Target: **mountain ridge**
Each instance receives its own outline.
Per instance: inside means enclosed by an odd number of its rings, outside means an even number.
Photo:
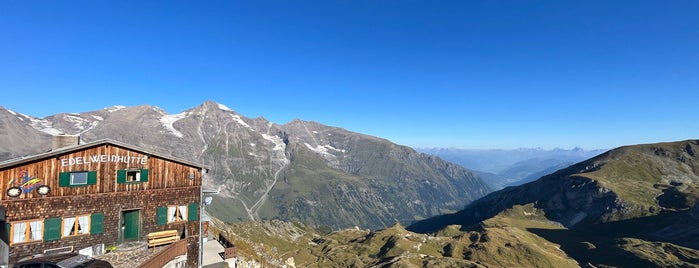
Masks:
[[[263,118],[247,118],[222,104],[207,100],[200,105],[175,114],[169,114],[156,106],[144,105],[130,107],[114,106],[98,110],[79,113],[60,113],[40,119],[27,116],[5,109],[0,109],[0,124],[13,127],[0,134],[0,143],[5,159],[51,150],[51,136],[60,133],[80,136],[83,142],[109,138],[210,166],[210,171],[203,183],[206,188],[220,191],[208,209],[221,218],[231,222],[278,218],[334,228],[341,228],[355,225],[372,228],[381,228],[398,221],[406,223],[447,212],[460,210],[467,203],[480,197],[492,190],[472,171],[433,156],[418,153],[411,148],[395,144],[385,139],[298,119],[280,126]]]
[[[577,147],[570,149],[555,148],[549,150],[538,147],[534,148],[498,149],[472,149],[430,147],[432,148],[415,148],[420,152],[436,155],[446,160],[478,172],[488,178],[486,182],[496,189],[500,189],[510,186],[516,186],[537,179],[541,176],[551,173],[556,170],[600,154],[606,151],[602,149],[587,150]]]
[[[439,216],[431,220],[438,222],[445,221],[441,224],[419,222],[412,226],[413,230],[429,231],[439,225],[452,224],[470,225],[493,216],[498,212],[514,205],[534,204],[548,213],[555,220],[570,228],[580,223],[600,223],[653,215],[666,211],[683,210],[690,209],[696,202],[697,195],[696,186],[699,182],[699,160],[694,152],[699,148],[699,140],[685,140],[685,141],[623,146],[606,152],[598,156],[557,171],[532,182],[516,187],[509,187],[492,193],[468,205],[465,209],[453,214]],[[671,199],[664,202],[664,197]],[[421,229],[427,226],[431,228]]]

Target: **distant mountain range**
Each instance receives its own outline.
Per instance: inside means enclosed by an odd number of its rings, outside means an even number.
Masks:
[[[397,145],[387,140],[313,122],[296,120],[280,126],[263,118],[247,118],[218,103],[207,101],[201,105],[177,114],[169,114],[159,108],[147,105],[130,107],[116,106],[94,111],[55,114],[44,118],[37,118],[0,107],[0,161],[50,150],[53,135],[61,134],[80,135],[83,142],[108,138],[204,164],[212,168],[204,180],[204,187],[219,191],[207,209],[214,216],[228,222],[271,219],[294,221],[335,229],[354,226],[373,229],[386,227],[398,222],[408,224],[420,219],[460,210],[467,204],[493,191],[476,173],[435,156],[419,153],[409,147]]]
[[[699,140],[681,141],[619,147],[587,160],[579,162],[521,186],[509,187],[492,193],[468,205],[461,211],[419,221],[407,227],[397,224],[385,229],[371,231],[354,228],[324,234],[302,225],[279,222],[260,222],[230,225],[215,221],[215,226],[243,247],[240,252],[254,256],[266,256],[268,260],[292,260],[296,267],[566,267],[699,267]],[[244,245],[262,245],[251,251]],[[263,248],[275,248],[271,252]]]
[[[507,186],[514,186],[526,183],[565,167],[603,153],[603,149],[587,150],[577,147],[569,150],[557,148],[550,150],[539,148],[523,148],[508,150],[501,149],[493,150],[482,150],[447,148],[415,148],[420,152],[434,155],[467,168],[473,170],[495,189],[501,189]]]

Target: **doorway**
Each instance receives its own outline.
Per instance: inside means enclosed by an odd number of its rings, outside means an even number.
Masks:
[[[0,267],[7,267],[9,259],[9,228],[0,228]],[[8,226],[6,220],[6,211],[5,207],[0,206],[0,226]]]
[[[141,223],[140,210],[129,210],[127,211],[122,211],[121,220],[122,235],[123,241],[138,241],[141,227]]]

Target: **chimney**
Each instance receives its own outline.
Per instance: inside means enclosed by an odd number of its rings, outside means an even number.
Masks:
[[[78,135],[72,135],[61,134],[53,136],[52,145],[52,150],[54,150],[66,147],[79,145],[80,141],[80,136]]]

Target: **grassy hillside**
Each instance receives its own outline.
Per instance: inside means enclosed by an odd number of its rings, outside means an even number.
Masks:
[[[699,265],[699,249],[640,237],[645,232],[637,227],[640,222],[630,221],[621,221],[584,229],[568,229],[548,219],[543,211],[530,204],[510,208],[487,220],[471,226],[450,225],[432,234],[422,234],[411,232],[397,224],[385,229],[373,231],[352,228],[325,234],[302,224],[276,221],[251,222],[226,225],[217,220],[216,226],[223,226],[221,232],[239,247],[238,252],[248,260],[257,260],[269,267],[280,267],[292,260],[296,267],[603,267],[694,267]],[[696,241],[697,237],[693,236],[687,239]]]
[[[568,227],[579,226],[652,216],[668,212],[688,210],[695,205],[698,197],[699,173],[699,157],[695,154],[699,149],[699,140],[640,145],[621,147],[543,177],[536,181],[515,187],[510,187],[490,194],[470,204],[463,210],[453,214],[444,215],[418,222],[408,228],[420,232],[430,232],[452,224],[468,225],[480,222],[516,205],[532,204],[545,211],[550,220],[559,222]]]

